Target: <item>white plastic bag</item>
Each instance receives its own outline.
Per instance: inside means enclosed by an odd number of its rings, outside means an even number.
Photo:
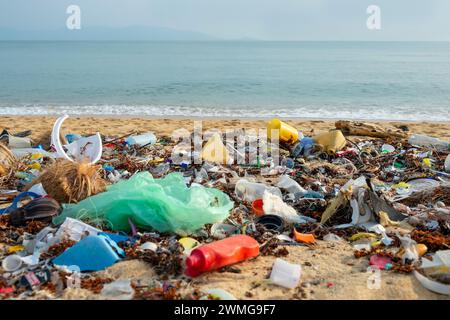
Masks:
[[[113,282],[104,285],[101,294],[105,299],[114,300],[131,300],[134,294],[134,290],[131,286],[131,281],[128,279],[120,279]]]

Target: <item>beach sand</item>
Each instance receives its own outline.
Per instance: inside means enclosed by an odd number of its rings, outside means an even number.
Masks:
[[[125,135],[134,132],[146,132],[150,131],[154,132],[158,135],[166,135],[170,136],[174,130],[183,128],[191,132],[193,131],[194,121],[200,121],[200,119],[152,119],[148,118],[108,117],[70,117],[64,122],[63,131],[73,133],[86,134],[98,132],[106,136],[110,135],[117,136]],[[0,129],[4,128],[9,130],[13,133],[29,130],[33,130],[32,137],[35,143],[48,143],[52,127],[56,117],[38,116],[0,116]],[[433,136],[444,139],[450,140],[450,124],[443,122],[436,123],[430,122],[378,122],[378,124],[384,125],[397,126],[406,125],[411,133],[419,133]],[[243,128],[248,129],[265,129],[267,120],[218,119],[207,119],[202,121],[202,127],[204,131],[214,129],[224,130],[229,129]],[[316,133],[334,128],[334,120],[293,120],[288,122],[306,135],[310,134],[312,130]]]
[[[346,243],[335,243],[321,241],[313,248],[302,246],[288,246],[289,255],[283,259],[302,265],[301,285],[291,290],[267,284],[266,280],[269,275],[275,257],[262,257],[236,265],[241,273],[214,272],[203,275],[195,279],[191,286],[195,288],[220,288],[228,291],[239,299],[409,299],[448,299],[448,297],[433,293],[422,287],[412,274],[408,275],[385,271],[381,272],[381,287],[377,289],[368,289],[367,282],[369,276],[367,272],[368,262],[367,258],[355,259],[350,245]],[[124,135],[134,131],[139,132],[152,131],[159,135],[170,135],[174,129],[185,128],[192,132],[193,122],[188,119],[161,119],[72,117],[64,123],[64,131],[83,134],[99,132],[105,135]],[[0,129],[5,128],[14,133],[26,130],[33,130],[32,137],[36,142],[48,143],[50,130],[56,117],[8,117],[0,117]],[[126,278],[148,282],[154,274],[149,266],[139,261],[123,261],[100,273],[105,276],[116,278]],[[384,122],[380,125],[406,125],[412,133],[420,133],[450,140],[449,123],[409,122]],[[265,128],[266,120],[248,120],[210,119],[203,121],[203,129],[250,128]],[[315,133],[334,128],[334,120],[295,120],[288,122],[307,134],[313,129]],[[88,291],[82,290],[78,292],[67,292],[64,298],[97,298]]]

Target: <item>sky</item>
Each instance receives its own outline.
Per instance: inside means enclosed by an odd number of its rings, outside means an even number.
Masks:
[[[102,27],[121,28],[131,26],[163,27],[204,33],[219,39],[297,40],[377,40],[410,41],[422,40],[435,41],[450,41],[450,0],[444,0],[125,0],[0,0],[0,28],[38,31],[65,28],[67,16],[66,8],[73,3],[81,8],[81,27],[86,30],[90,27]],[[378,5],[381,10],[381,30],[367,30],[366,23],[368,16],[366,10],[369,5]]]

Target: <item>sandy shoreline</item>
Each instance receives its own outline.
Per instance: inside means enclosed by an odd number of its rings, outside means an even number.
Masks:
[[[223,119],[177,118],[169,118],[123,117],[119,116],[115,117],[86,117],[78,116],[76,117],[71,117],[65,121],[63,128],[64,132],[69,132],[83,134],[89,134],[97,131],[104,135],[124,135],[133,132],[145,132],[152,131],[159,135],[171,135],[175,129],[184,128],[191,132],[193,131],[194,121],[200,121],[204,131],[212,129],[216,129],[221,130],[243,128],[248,129],[266,129],[267,120],[237,119]],[[47,141],[54,122],[57,116],[34,116],[0,116],[0,129],[5,129],[9,130],[13,133],[28,130],[32,130],[32,137],[36,143],[42,143]],[[445,122],[374,121],[380,125],[401,126],[407,126],[410,133],[420,133],[444,139],[450,139],[450,122]],[[334,128],[334,120],[291,119],[286,121],[307,135],[312,132],[316,133]]]
[[[266,284],[267,276],[270,272],[274,257],[263,257],[236,265],[242,271],[238,273],[224,272],[212,272],[197,278],[191,285],[196,288],[220,288],[228,291],[239,299],[323,299],[448,299],[448,297],[433,293],[422,287],[412,274],[407,275],[383,271],[381,288],[376,290],[368,289],[367,284],[368,259],[354,259],[352,247],[347,243],[334,243],[319,241],[314,249],[304,246],[288,246],[289,254],[285,260],[302,265],[302,280],[304,284],[300,292],[296,289],[291,290]],[[118,136],[136,132],[154,131],[158,136],[171,134],[174,129],[184,128],[192,131],[194,119],[169,119],[125,117],[71,117],[63,124],[64,131],[82,134],[98,132],[104,135]],[[0,116],[0,129],[6,129],[14,133],[32,129],[32,137],[35,143],[49,143],[49,135],[56,117],[42,116]],[[125,261],[117,264],[102,273],[115,278],[124,278],[149,281],[153,272],[148,265],[134,261]],[[384,122],[376,121],[379,125],[407,126],[410,133],[420,133],[450,140],[450,123],[420,122]],[[235,119],[206,119],[202,122],[203,130],[215,128],[219,129],[256,128],[265,129],[267,120]],[[321,120],[299,119],[298,120],[286,121],[308,135],[334,128],[334,120]],[[64,298],[96,298],[87,291],[68,294]]]

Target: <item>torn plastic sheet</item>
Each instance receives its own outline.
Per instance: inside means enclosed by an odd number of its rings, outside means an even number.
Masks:
[[[340,190],[337,196],[332,201],[323,214],[321,222],[323,224],[329,219],[341,208],[348,204],[349,204],[352,210],[352,217],[350,223],[333,226],[337,229],[349,227],[357,225],[363,227],[368,230],[378,224],[375,218],[375,214],[379,215],[381,211],[385,212],[393,221],[401,221],[407,218],[407,216],[397,212],[387,200],[377,195],[373,190],[373,185],[368,186],[366,177],[362,176],[355,180],[349,180]],[[383,243],[392,243],[391,239],[385,236]]]
[[[88,235],[96,235],[102,231],[78,220],[68,217],[66,218],[56,233],[56,237],[61,237],[65,235],[69,236],[71,240],[77,241],[77,242],[81,240],[83,236]]]

